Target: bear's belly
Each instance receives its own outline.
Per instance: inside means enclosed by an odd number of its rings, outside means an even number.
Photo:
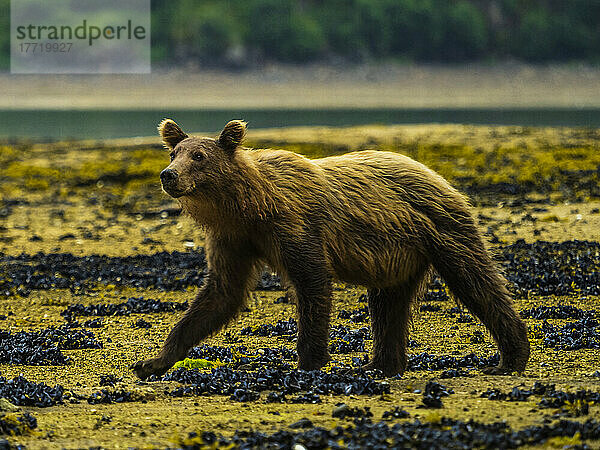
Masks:
[[[407,281],[424,268],[427,264],[423,257],[413,250],[405,249],[395,246],[384,248],[377,246],[351,245],[341,246],[334,248],[329,247],[329,256],[334,277],[338,281],[370,287],[380,288],[396,286]]]

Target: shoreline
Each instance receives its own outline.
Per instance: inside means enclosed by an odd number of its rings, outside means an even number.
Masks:
[[[423,65],[382,63],[342,67],[317,65],[301,66],[266,66],[260,70],[254,69],[234,72],[221,70],[181,71],[156,71],[149,75],[24,75],[0,74],[0,110],[78,110],[217,109],[321,109],[348,108],[359,109],[382,108],[425,109],[530,108],[600,108],[600,67],[580,64],[536,66],[516,63],[503,63],[494,65],[474,64],[459,66]]]

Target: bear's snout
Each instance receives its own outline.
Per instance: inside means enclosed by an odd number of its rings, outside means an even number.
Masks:
[[[162,184],[163,190],[172,197],[177,198],[181,196],[185,193],[179,185],[180,177],[179,179],[179,174],[176,169],[167,168],[160,173],[160,177]]]
[[[178,174],[176,170],[167,168],[160,173],[161,182],[165,185],[167,185],[171,184],[177,180],[178,176]]]

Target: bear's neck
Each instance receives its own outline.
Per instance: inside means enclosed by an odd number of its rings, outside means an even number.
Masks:
[[[237,230],[245,224],[252,225],[270,220],[277,211],[273,185],[261,172],[250,152],[246,150],[239,149],[234,157],[232,170],[226,175],[227,182],[210,191],[183,197],[179,200],[183,211],[189,215],[200,225],[218,233]]]

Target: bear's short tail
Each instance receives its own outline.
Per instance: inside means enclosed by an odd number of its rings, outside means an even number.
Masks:
[[[470,214],[463,210],[458,216],[454,215],[451,223],[437,222],[437,226],[443,225],[444,233],[432,232],[427,246],[431,263],[446,283],[454,297],[459,301],[487,327],[499,348],[501,356],[500,364],[497,368],[505,372],[524,371],[529,357],[530,349],[526,326],[513,307],[511,296],[506,287],[507,281],[500,273],[486,249]]]

